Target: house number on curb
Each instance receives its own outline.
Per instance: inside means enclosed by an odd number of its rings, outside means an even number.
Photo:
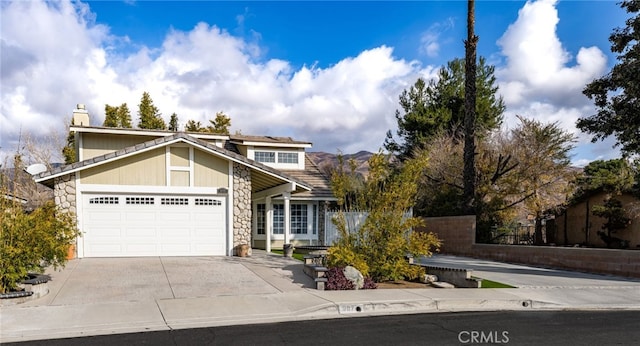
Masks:
[[[361,304],[352,304],[346,305],[342,304],[338,306],[339,310],[339,313],[359,313],[364,311],[363,305]]]

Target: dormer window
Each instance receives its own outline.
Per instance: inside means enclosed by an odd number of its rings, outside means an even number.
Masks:
[[[284,163],[297,164],[298,162],[298,153],[286,152],[278,152],[278,163]]]
[[[254,155],[255,157],[255,161],[263,163],[275,163],[275,152],[261,151],[256,151]]]

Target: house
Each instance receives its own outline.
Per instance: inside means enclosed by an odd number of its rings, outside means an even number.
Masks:
[[[53,200],[53,191],[49,188],[41,184],[36,184],[29,173],[20,169],[11,168],[5,169],[0,169],[0,190],[2,193],[2,198],[6,201],[20,205],[23,211],[30,212],[47,202]]]
[[[591,194],[569,205],[560,214],[555,216],[552,224],[552,228],[555,234],[555,240],[557,244],[568,245],[578,244],[595,247],[607,247],[607,245],[598,233],[605,231],[602,226],[608,221],[604,218],[593,215],[593,207],[596,205],[602,205],[609,196],[606,192],[600,191]],[[631,218],[631,222],[625,229],[617,231],[611,235],[628,243],[628,247],[632,249],[636,249],[640,248],[640,200],[631,193],[625,192],[615,198],[621,201],[626,211],[627,217]]]
[[[55,203],[64,210],[75,213],[81,236],[76,240],[77,257],[193,256],[234,255],[240,245],[269,250],[287,243],[295,245],[320,245],[324,238],[324,217],[328,203],[334,200],[328,180],[305,154],[311,143],[280,137],[211,134],[139,129],[89,126],[89,115],[82,104],[77,106],[70,129],[75,135],[77,162],[38,174],[35,180],[54,189]]]

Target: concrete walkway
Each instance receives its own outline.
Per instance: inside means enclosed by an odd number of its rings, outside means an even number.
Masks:
[[[168,257],[71,260],[63,271],[51,272],[50,294],[23,304],[2,307],[0,314],[0,343],[4,342],[171,329],[356,316],[429,312],[552,309],[640,309],[640,280],[528,267],[460,257],[438,255],[425,261],[443,266],[473,269],[475,276],[516,286],[512,289],[388,289],[353,291],[318,291],[312,288],[313,283],[302,271],[301,262],[255,249],[251,257],[198,257],[180,258]]]

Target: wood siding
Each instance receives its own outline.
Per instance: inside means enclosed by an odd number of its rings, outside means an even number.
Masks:
[[[165,148],[157,149],[127,157],[119,160],[95,167],[87,169],[81,173],[81,184],[131,185],[166,186],[166,169]]]
[[[194,183],[196,187],[225,187],[229,188],[229,179],[228,175],[229,169],[229,163],[225,160],[196,149],[194,152]]]
[[[151,140],[156,139],[156,137],[142,136],[120,135],[97,134],[91,133],[82,133],[82,144],[83,148],[82,150],[83,160],[89,159],[95,157],[110,153],[127,147],[132,146]]]

